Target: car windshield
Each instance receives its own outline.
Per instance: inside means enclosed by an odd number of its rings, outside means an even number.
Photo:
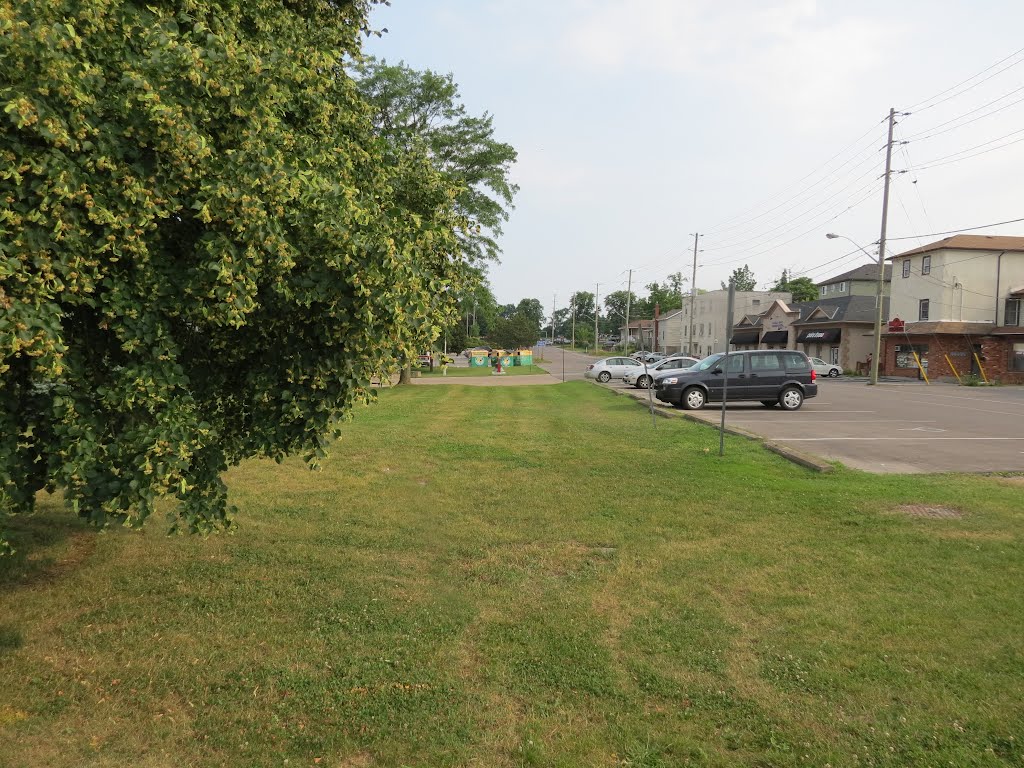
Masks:
[[[700,360],[696,365],[693,366],[692,370],[703,371],[707,370],[715,366],[716,363],[723,358],[723,354],[717,353]]]

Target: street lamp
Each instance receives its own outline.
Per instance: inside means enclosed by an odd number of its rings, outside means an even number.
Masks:
[[[883,296],[884,270],[883,253],[880,247],[878,257],[878,273],[876,295],[876,316],[874,332],[874,349],[869,384],[874,385],[878,383],[881,352],[881,334],[883,319]],[[847,236],[833,233],[827,233],[826,238],[833,239],[841,238],[849,241],[870,258],[874,258],[862,246]]]

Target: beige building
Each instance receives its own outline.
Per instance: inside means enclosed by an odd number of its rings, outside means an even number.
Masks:
[[[693,315],[690,315],[690,297],[685,298],[683,309],[662,315],[659,319],[657,340],[659,351],[671,353],[683,352],[700,358],[717,351],[724,351],[726,346],[726,316],[728,305],[728,290],[717,290],[697,295],[693,299]],[[788,302],[792,298],[789,292],[750,291],[735,293],[733,326],[747,315],[759,315],[777,300]]]
[[[1024,237],[956,235],[891,257],[893,273],[888,332],[885,337],[884,370],[889,375],[916,377],[922,375],[917,361],[930,377],[953,378],[973,373],[1006,382],[1024,383]]]

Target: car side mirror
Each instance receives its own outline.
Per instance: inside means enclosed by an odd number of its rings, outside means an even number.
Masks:
[[[713,368],[712,374],[720,374],[723,372],[721,368],[715,368],[714,370]]]

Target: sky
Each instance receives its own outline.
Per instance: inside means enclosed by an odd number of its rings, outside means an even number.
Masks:
[[[679,270],[690,283],[695,233],[699,233],[695,286],[716,290],[735,268],[748,264],[762,289],[775,282],[783,270],[820,281],[877,258],[889,108],[900,112],[895,131],[886,256],[940,239],[936,233],[982,226],[974,234],[1024,235],[1024,223],[988,226],[1024,216],[1024,4],[1017,0],[906,0],[902,2],[783,0],[395,0],[372,11],[371,26],[388,31],[367,41],[365,51],[393,63],[452,74],[469,113],[493,115],[496,138],[514,146],[519,156],[511,177],[521,187],[500,241],[502,261],[489,269],[489,283],[501,304],[531,297],[563,308],[574,291],[632,290],[645,296],[644,286]],[[826,240],[827,231],[850,238]]]

